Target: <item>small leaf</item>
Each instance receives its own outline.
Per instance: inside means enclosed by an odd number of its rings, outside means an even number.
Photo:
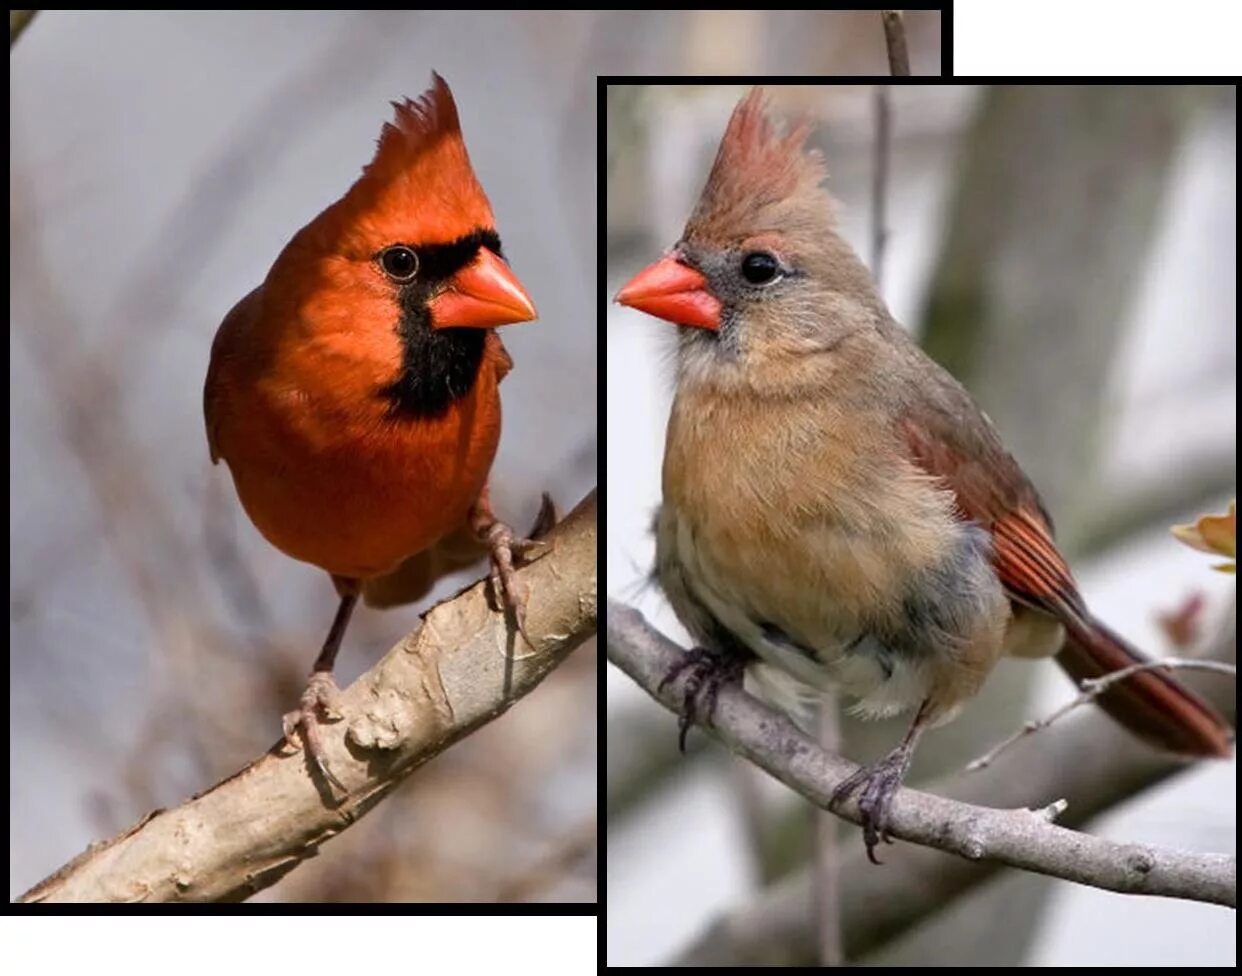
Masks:
[[[1178,525],[1171,528],[1173,535],[1186,545],[1201,551],[1236,558],[1236,503],[1231,501],[1227,515],[1203,515],[1192,525]]]

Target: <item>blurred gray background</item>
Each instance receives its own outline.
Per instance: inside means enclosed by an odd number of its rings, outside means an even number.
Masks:
[[[1236,104],[1232,88],[996,88],[891,85],[893,133],[882,290],[895,316],[974,392],[1045,497],[1084,593],[1097,613],[1152,654],[1176,651],[1156,618],[1200,598],[1199,633],[1209,638],[1232,612],[1235,578],[1208,571],[1212,560],[1173,541],[1167,526],[1226,508],[1236,485]],[[607,668],[609,958],[613,965],[654,965],[710,946],[709,924],[810,860],[809,818],[800,799],[692,730],[687,758],[676,755],[676,721],[615,668]],[[1115,895],[1014,872],[1003,874],[858,961],[886,965],[1234,965],[1235,915],[1225,908]],[[607,281],[609,295],[678,238],[742,86],[619,86],[608,89]],[[672,326],[611,304],[607,332],[608,595],[633,603],[671,637],[687,640],[657,589],[646,582],[655,547],[649,532],[671,394]],[[770,90],[778,112],[808,111],[823,121],[813,141],[823,150],[844,233],[868,263],[873,260],[871,210],[876,125],[875,92],[869,85],[776,86]],[[1087,827],[1107,837],[1206,851],[1235,851],[1236,763],[1202,764],[1123,804]],[[1072,697],[1072,687],[1052,662],[1005,661],[958,720],[924,740],[911,775],[916,783],[960,767],[1030,718],[1046,714]],[[908,719],[872,724],[844,718],[845,754],[856,760],[882,755],[897,740]],[[843,843],[861,844],[856,828],[846,827]]]

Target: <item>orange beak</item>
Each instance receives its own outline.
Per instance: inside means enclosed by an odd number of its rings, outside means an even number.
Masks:
[[[504,261],[487,248],[480,248],[476,259],[450,278],[445,289],[428,303],[432,328],[463,327],[485,328],[527,321],[536,318],[536,310],[528,294]]]
[[[707,279],[699,272],[680,262],[675,257],[667,256],[652,264],[639,273],[619,291],[616,297],[617,302],[679,325],[716,330],[720,328],[721,303],[708,289]]]

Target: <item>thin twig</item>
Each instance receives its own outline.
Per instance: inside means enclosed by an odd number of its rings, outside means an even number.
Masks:
[[[1043,719],[1031,720],[983,755],[973,760],[965,767],[968,772],[985,768],[1002,753],[1021,739],[1048,727],[1080,706],[1090,703],[1114,685],[1138,673],[1147,671],[1188,669],[1209,671],[1237,676],[1235,665],[1217,661],[1175,658],[1166,658],[1133,665],[1097,678],[1083,680],[1080,685],[1081,691],[1075,698]]]
[[[38,12],[37,10],[10,10],[10,47],[12,48],[16,41],[28,26]]]
[[[527,597],[527,629],[534,639],[533,653],[514,655],[516,636],[503,611],[492,607],[485,580],[429,610],[420,627],[341,694],[340,719],[321,730],[331,765],[348,790],[336,796],[311,776],[304,756],[281,742],[239,772],[172,810],[156,811],[125,832],[88,850],[18,899],[25,902],[174,902],[237,901],[271,885],[374,807],[421,764],[506,711],[596,631],[596,513],[594,491],[548,536],[551,550],[518,572],[518,582]],[[507,663],[513,657],[511,689],[504,688]]]
[[[841,851],[837,843],[837,818],[816,807],[811,807],[814,820],[816,914],[817,918],[819,963],[824,967],[839,967],[844,965],[843,939],[841,925]],[[837,697],[832,691],[825,691],[821,697],[819,723],[819,742],[826,752],[839,753],[841,749],[841,737]]]
[[[903,10],[880,10],[886,41],[890,71],[893,76],[907,76],[911,74],[903,15]]]
[[[871,228],[872,232],[871,263],[872,274],[878,290],[882,282],[884,255],[888,238],[887,221],[887,200],[891,139],[891,98],[888,86],[877,86],[874,96],[876,131],[871,202]]]
[[[939,849],[973,861],[991,860],[1069,881],[1123,893],[1155,895],[1236,906],[1236,861],[1232,856],[1165,849],[1148,845],[1120,843],[1059,827],[1044,814],[1027,809],[1004,810],[975,806],[904,788],[897,792],[891,807],[889,833],[896,838]],[[711,734],[825,810],[835,790],[858,767],[824,751],[790,721],[733,684],[719,689]],[[639,611],[610,600],[606,630],[608,658],[658,701],[674,713],[682,706],[683,687],[676,681],[661,686],[666,676],[687,652],[648,625]],[[862,818],[856,802],[849,802],[833,811],[856,824]]]

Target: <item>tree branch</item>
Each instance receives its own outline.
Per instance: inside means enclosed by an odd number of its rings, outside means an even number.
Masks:
[[[843,892],[841,874],[843,850],[838,841],[839,821],[827,813],[814,807],[808,807],[813,816],[814,871],[815,887],[814,898],[818,937],[818,962],[821,967],[841,968],[845,962],[841,904]],[[822,694],[819,711],[819,744],[829,753],[840,752],[842,740],[839,717],[839,703],[835,692],[826,691]]]
[[[878,290],[882,282],[884,254],[889,234],[887,226],[887,192],[890,163],[891,131],[891,101],[888,86],[882,85],[875,87],[874,98],[876,132],[871,200],[871,228],[872,234],[871,257],[871,269]]]
[[[929,792],[969,803],[987,803],[1003,807],[1037,806],[1051,796],[1068,797],[1068,806],[1057,820],[1065,827],[1078,827],[1186,768],[1178,757],[1147,747],[1098,710],[1088,710],[1066,723],[1058,734],[1014,750],[991,767],[974,774],[959,773],[931,784]],[[971,863],[932,848],[904,845],[893,848],[885,859],[884,871],[876,871],[857,844],[851,844],[842,862],[843,884],[851,896],[843,902],[846,959],[857,962],[997,875],[1005,867],[998,861]],[[679,966],[797,965],[813,963],[817,944],[817,920],[811,904],[812,872],[803,868],[761,891],[754,898],[722,915],[671,964]],[[1203,658],[1230,662],[1236,658],[1236,612],[1232,608]],[[1237,713],[1234,687],[1219,681],[1204,684],[1203,694],[1231,719]]]
[[[880,10],[885,34],[890,71],[892,76],[907,76],[911,74],[903,15],[903,10]]]
[[[1176,658],[1166,658],[1132,665],[1096,678],[1084,679],[1080,685],[1080,693],[1070,701],[1042,719],[1028,721],[1023,726],[979,757],[969,762],[965,768],[969,771],[976,771],[987,767],[1001,754],[1023,738],[1047,728],[1079,707],[1090,703],[1114,685],[1140,672],[1156,670],[1173,670],[1184,669],[1210,671],[1236,677],[1236,669],[1234,665],[1219,661]]]
[[[1111,842],[1053,825],[1044,814],[1025,809],[1003,810],[974,806],[903,788],[893,801],[890,830],[895,837],[955,854],[972,861],[989,860],[1112,891],[1176,897],[1236,906],[1236,863],[1231,856],[1166,850],[1149,846]],[[712,734],[824,809],[835,788],[857,767],[840,758],[825,753],[793,724],[735,686],[720,689]],[[677,681],[659,691],[660,681],[686,652],[650,627],[637,611],[610,600],[607,625],[608,658],[671,711],[680,705]],[[851,802],[838,811],[844,818],[858,823],[857,805]]]
[[[279,744],[234,775],[172,810],[157,810],[120,835],[91,848],[21,897],[24,902],[178,901],[237,901],[269,886],[372,808],[415,768],[500,714],[530,691],[596,629],[596,505],[593,491],[548,535],[551,551],[518,571],[518,581],[528,594],[526,626],[535,646],[520,652],[505,614],[492,609],[484,581],[427,611],[420,626],[342,693],[342,719],[323,729],[328,760],[349,791],[335,796],[310,775],[303,755]]]

